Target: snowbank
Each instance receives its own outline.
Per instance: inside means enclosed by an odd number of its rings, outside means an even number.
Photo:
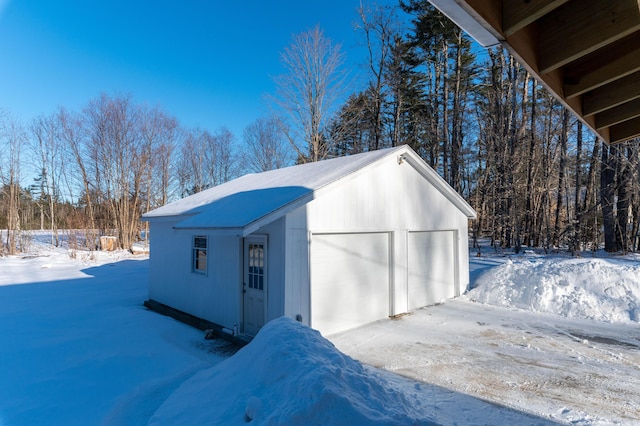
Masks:
[[[619,323],[638,322],[640,315],[640,262],[627,258],[616,259],[590,258],[574,259],[525,257],[507,261],[501,265],[494,267],[479,275],[472,290],[464,296],[470,300],[487,304],[523,309],[535,312],[551,313],[570,318],[580,318]]]
[[[265,325],[252,342],[232,357],[214,367],[202,371],[186,382],[171,395],[152,417],[150,424],[245,424],[252,421],[259,424],[419,424],[425,424],[424,414],[416,397],[395,390],[381,375],[363,367],[360,363],[343,354],[317,332],[286,317],[282,317]]]

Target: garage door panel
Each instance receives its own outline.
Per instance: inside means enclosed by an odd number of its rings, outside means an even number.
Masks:
[[[454,231],[431,231],[427,232],[410,232],[408,239],[408,264],[409,268],[408,293],[408,306],[410,310],[425,306],[434,304],[455,296],[455,278],[454,261],[455,257],[454,246]]]
[[[311,250],[311,264],[312,272],[311,289],[312,327],[319,330],[325,335],[352,328],[389,316],[389,235],[385,233],[367,233],[365,234],[317,234],[313,236]]]

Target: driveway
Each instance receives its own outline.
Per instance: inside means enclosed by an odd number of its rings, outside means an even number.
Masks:
[[[637,325],[613,324],[584,320],[574,320],[552,315],[546,315],[479,304],[458,298],[439,305],[420,309],[399,318],[380,321],[329,337],[338,349],[364,363],[420,381],[436,385],[563,423],[592,424],[640,423],[640,329]]]

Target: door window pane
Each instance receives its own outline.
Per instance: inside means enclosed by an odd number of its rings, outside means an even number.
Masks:
[[[261,244],[255,244],[253,243],[248,246],[248,281],[249,288],[260,290],[264,290],[264,246]]]

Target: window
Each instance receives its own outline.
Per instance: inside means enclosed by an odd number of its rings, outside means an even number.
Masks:
[[[248,268],[249,266],[248,274],[249,288],[259,290],[264,290],[264,244],[250,243],[248,249]]]
[[[206,236],[194,236],[193,239],[192,262],[192,267],[194,272],[202,273],[206,273],[207,269],[207,242],[208,240]]]

